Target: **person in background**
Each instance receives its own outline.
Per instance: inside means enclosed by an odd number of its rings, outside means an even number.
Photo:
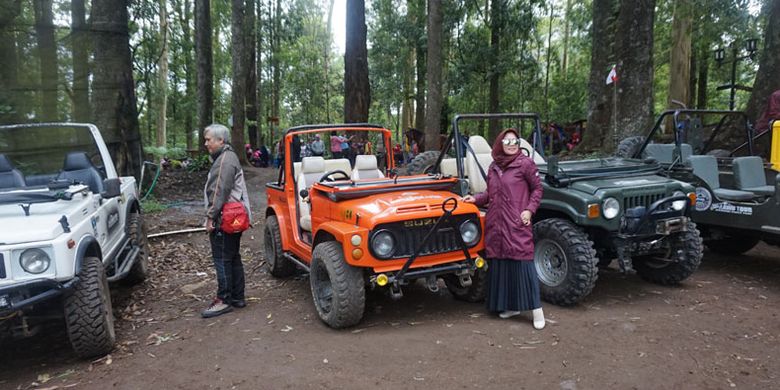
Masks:
[[[270,154],[270,152],[267,147],[263,144],[261,144],[260,149],[261,154],[260,157],[260,166],[263,167],[268,167],[270,158],[269,152]]]
[[[484,236],[486,255],[489,261],[487,291],[487,307],[489,312],[498,312],[501,318],[509,318],[517,315],[524,311],[532,311],[534,329],[542,329],[546,325],[541,304],[539,283],[534,262],[534,250],[532,218],[540,203],[542,195],[542,187],[537,168],[532,159],[519,152],[519,134],[516,129],[510,128],[502,131],[496,139],[492,149],[493,162],[488,168],[487,191],[472,196],[468,195],[463,198],[464,202],[473,203],[481,207],[487,206]]]
[[[230,234],[220,230],[220,220],[223,206],[229,202],[241,202],[244,206],[251,222],[251,213],[243,171],[238,157],[230,145],[230,131],[225,125],[211,124],[204,129],[205,145],[213,161],[204,189],[206,216],[205,228],[209,236],[218,285],[217,296],[201,314],[203,318],[215,317],[229,312],[236,308],[246,307],[245,294],[245,277],[240,252],[241,233]]]
[[[311,142],[310,147],[311,152],[313,156],[318,156],[322,157],[323,156],[325,151],[325,147],[324,143],[321,139],[319,134],[315,134],[315,139]]]
[[[769,129],[770,123],[775,120],[780,120],[780,90],[776,90],[778,91],[773,92],[767,100],[767,104],[760,117],[756,124],[757,133],[759,133],[768,129]]]
[[[300,138],[298,135],[294,135],[292,139],[291,150],[293,162],[301,162],[301,155],[302,147]]]
[[[330,137],[330,146],[333,159],[339,159],[343,157],[342,152],[342,143],[346,142],[346,139],[338,135],[336,131],[332,131]]]

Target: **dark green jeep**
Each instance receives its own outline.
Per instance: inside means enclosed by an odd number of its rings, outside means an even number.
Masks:
[[[428,151],[417,156],[408,167],[408,174],[428,173],[434,175],[464,177],[457,190],[462,195],[486,190],[486,171],[492,161],[490,144],[481,136],[464,137],[462,128],[465,120],[480,127],[484,121],[498,121],[504,127],[514,127],[530,139],[521,143],[521,151],[534,159],[543,178],[544,193],[540,207],[534,217],[535,263],[541,285],[542,299],[560,305],[573,305],[591,292],[598,277],[599,266],[606,267],[616,258],[620,270],[627,273],[637,272],[643,279],[663,285],[676,284],[690,276],[698,268],[702,255],[702,242],[696,226],[687,215],[695,200],[694,186],[662,175],[664,169],[658,162],[613,157],[561,162],[555,157],[544,160],[539,117],[535,114],[466,114],[456,116],[453,121],[453,130],[441,151]],[[478,128],[474,126],[465,130],[477,132]]]

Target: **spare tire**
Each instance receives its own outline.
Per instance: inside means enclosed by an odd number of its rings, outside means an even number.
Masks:
[[[624,138],[618,145],[615,155],[618,157],[629,158],[634,158],[639,149],[644,141],[644,137],[638,136]]]
[[[407,175],[417,175],[431,172],[439,156],[440,152],[438,151],[427,151],[417,155],[407,166]]]

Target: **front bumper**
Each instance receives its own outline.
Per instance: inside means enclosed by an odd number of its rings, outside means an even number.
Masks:
[[[378,286],[406,284],[409,281],[421,278],[437,277],[443,275],[452,274],[459,275],[472,273],[479,268],[487,266],[483,258],[477,257],[478,258],[464,260],[456,262],[433,266],[425,268],[411,269],[398,277],[399,271],[392,273],[380,273],[373,275],[369,278],[369,282],[373,285],[380,285]]]
[[[28,281],[6,286],[0,287],[0,317],[58,297],[72,292],[75,284],[80,280],[77,276],[65,282],[58,282],[54,280],[46,279]]]
[[[642,207],[635,208],[631,210],[627,210],[622,217],[619,231],[616,236],[623,239],[657,236],[666,236],[680,232],[687,231],[690,220],[688,216],[690,206],[688,197],[683,195],[664,198],[655,202],[646,210]],[[670,204],[677,201],[686,201],[685,206],[680,210],[675,210],[669,206]]]

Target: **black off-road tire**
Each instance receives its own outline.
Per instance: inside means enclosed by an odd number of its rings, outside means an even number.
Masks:
[[[633,157],[639,149],[644,141],[644,138],[639,136],[635,136],[633,137],[629,137],[624,139],[618,144],[615,155],[618,157],[629,158],[633,158]]]
[[[138,213],[131,213],[128,218],[127,222],[130,241],[131,245],[139,248],[139,252],[134,264],[124,279],[123,282],[129,285],[134,285],[139,284],[146,280],[149,274],[148,243],[145,223],[142,214]]]
[[[738,255],[743,254],[756,246],[761,239],[757,237],[741,236],[734,235],[736,236],[729,236],[707,241],[706,245],[710,251],[716,252],[729,255]]]
[[[534,261],[540,283],[541,298],[548,302],[562,306],[572,306],[591,293],[598,277],[598,265],[599,261],[592,243],[581,229],[568,220],[552,218],[538,222],[534,226],[534,233],[535,247]]]
[[[364,315],[366,295],[365,284],[361,269],[353,267],[346,263],[341,244],[335,241],[327,241],[317,245],[313,252],[309,278],[315,307],[321,320],[330,327],[337,329],[353,326],[360,322]]]
[[[485,301],[487,290],[487,271],[483,268],[481,269],[477,269],[471,277],[472,282],[470,286],[466,287],[461,286],[459,278],[453,274],[447,275],[443,278],[448,289],[455,299],[473,303]]]
[[[682,250],[679,260],[674,262],[659,260],[654,260],[654,258],[649,256],[638,256],[633,258],[633,264],[639,276],[643,279],[650,282],[662,285],[675,285],[688,278],[697,269],[701,262],[703,249],[702,239],[698,230],[693,222],[689,222],[688,231],[677,233],[671,246],[670,253],[673,254],[680,250]],[[666,239],[672,239],[671,236]]]
[[[113,349],[116,339],[109,286],[103,265],[98,257],[87,257],[83,260],[78,282],[74,286],[74,292],[65,299],[64,309],[67,332],[73,349],[79,358],[88,358],[105,355]]]
[[[439,156],[440,152],[438,151],[427,151],[417,155],[409,164],[407,167],[407,175],[417,175],[427,173],[431,171]]]
[[[294,274],[297,266],[288,259],[284,257],[282,245],[281,233],[277,217],[273,215],[266,219],[264,234],[264,256],[269,265],[269,271],[272,276],[280,278],[288,277]]]

